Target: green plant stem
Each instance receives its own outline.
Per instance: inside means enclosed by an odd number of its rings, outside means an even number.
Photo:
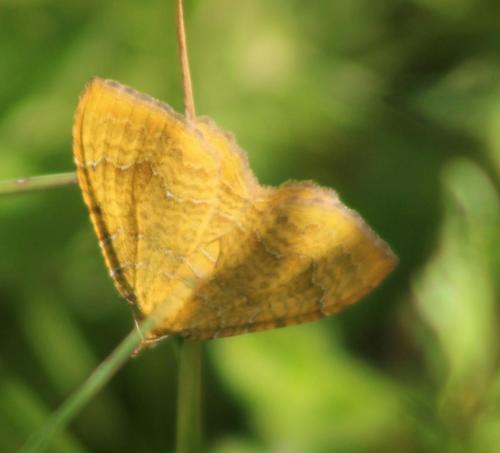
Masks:
[[[178,385],[177,426],[177,453],[196,453],[201,451],[201,361],[202,343],[188,340],[181,340],[179,360]],[[177,0],[177,6],[176,11],[177,37],[184,95],[184,105],[186,117],[190,119],[195,119],[195,107],[187,47],[184,15],[183,0]]]
[[[68,173],[63,173],[30,177],[24,178],[20,178],[12,180],[0,181],[0,196],[44,189],[62,186],[72,184],[76,184],[77,181],[75,172],[66,172]]]
[[[140,325],[142,335],[138,329],[134,329],[100,365],[96,369],[74,394],[72,394],[52,415],[48,422],[38,431],[31,436],[21,450],[22,453],[31,453],[43,451],[47,449],[52,438],[65,428],[68,424],[81,410],[104,386],[119,369],[125,364],[132,354],[139,346],[143,340],[143,336],[147,336],[154,326],[155,322],[155,318],[151,316]]]
[[[202,343],[188,340],[181,340],[178,389],[177,424],[177,453],[195,453],[201,451],[201,372],[202,362],[201,358],[202,348]]]

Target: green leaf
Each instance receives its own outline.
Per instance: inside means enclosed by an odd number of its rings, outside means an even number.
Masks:
[[[466,436],[473,428],[472,421],[479,410],[489,399],[489,389],[495,377],[498,354],[498,271],[500,212],[498,196],[490,180],[475,164],[466,160],[454,160],[443,171],[445,213],[437,252],[414,283],[414,290],[420,315],[431,328],[437,342],[426,351],[430,356],[437,350],[441,358],[437,366],[441,379],[439,383],[442,417],[456,436]]]

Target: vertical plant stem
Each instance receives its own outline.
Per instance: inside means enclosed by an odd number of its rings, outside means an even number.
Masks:
[[[201,451],[201,372],[202,362],[201,357],[202,343],[188,340],[182,340],[179,361],[178,395],[177,418],[177,453],[195,453]]]
[[[202,343],[182,339],[180,353],[178,387],[177,426],[177,453],[195,453],[201,451],[201,370],[202,362],[201,357]],[[183,5],[183,0],[177,0],[177,36],[184,95],[184,105],[186,117],[193,120],[196,116],[186,40]]]
[[[184,19],[183,0],[177,0],[177,38],[180,62],[184,95],[184,105],[186,117],[193,119],[195,118],[195,109],[191,75],[188,56],[186,36]]]

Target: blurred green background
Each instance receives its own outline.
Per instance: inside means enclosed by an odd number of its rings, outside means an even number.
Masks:
[[[500,361],[499,350],[500,210],[497,190],[500,166],[500,3],[496,0],[251,0],[186,0],[186,13],[197,110],[235,133],[262,182],[275,185],[287,179],[313,179],[336,190],[392,246],[400,258],[400,266],[373,295],[339,315],[307,325],[206,343],[204,378],[205,446],[209,452],[487,452],[500,451]],[[75,389],[132,328],[130,309],[118,296],[106,271],[77,186],[0,198],[0,452],[15,451],[35,428]],[[87,79],[95,75],[112,78],[151,94],[183,110],[175,40],[174,1],[2,0],[0,4],[0,180],[72,170],[71,129],[74,107]],[[53,445],[53,452],[133,452],[174,451],[177,364],[171,343],[167,341],[131,360]]]

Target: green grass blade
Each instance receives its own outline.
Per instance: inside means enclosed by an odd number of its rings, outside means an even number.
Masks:
[[[69,397],[52,415],[45,425],[31,436],[21,450],[22,453],[32,453],[45,451],[56,434],[62,431],[81,410],[104,386],[112,377],[126,362],[155,326],[168,300],[160,306],[144,321],[140,325],[140,329],[134,329],[102,363],[96,369],[74,394]],[[178,419],[178,452],[189,453],[198,451],[201,444],[201,422],[200,411],[201,389],[201,353],[202,347],[200,342],[183,341],[181,346],[179,376]]]
[[[143,338],[137,329],[134,329],[103,362],[95,370],[76,392],[67,399],[52,415],[48,422],[37,432],[31,436],[21,450],[21,452],[26,453],[40,452],[49,447],[49,444],[55,434],[59,433],[102,388],[130,357],[133,352],[140,344]]]

